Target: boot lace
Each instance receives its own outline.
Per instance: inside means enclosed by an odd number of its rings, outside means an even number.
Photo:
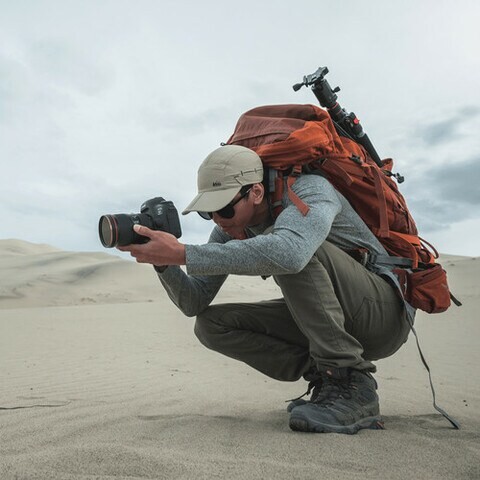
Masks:
[[[316,397],[312,399],[312,402],[318,404],[325,406],[333,405],[338,399],[351,399],[354,391],[358,389],[356,385],[351,382],[349,378],[343,379],[336,379],[328,376],[323,378],[322,386]]]

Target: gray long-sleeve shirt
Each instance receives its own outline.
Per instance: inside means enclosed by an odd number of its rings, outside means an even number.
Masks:
[[[205,309],[212,301],[229,274],[248,275],[273,275],[297,273],[305,267],[321,244],[326,240],[345,250],[360,248],[365,248],[374,254],[388,255],[386,251],[348,202],[326,179],[318,175],[300,175],[291,188],[310,209],[305,217],[289,199],[286,191],[283,200],[283,210],[274,222],[249,228],[247,232],[249,238],[242,240],[235,240],[216,226],[211,233],[209,243],[202,245],[185,245],[187,274],[180,267],[170,266],[158,275],[170,298],[186,316],[195,316]],[[389,269],[382,269],[381,274],[390,274]],[[394,282],[396,277],[390,273]]]

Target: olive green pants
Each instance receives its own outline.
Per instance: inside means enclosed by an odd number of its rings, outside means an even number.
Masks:
[[[294,381],[303,376],[308,379],[312,372],[348,368],[376,371],[371,361],[391,356],[406,341],[409,331],[404,304],[393,287],[382,278],[368,270],[344,252],[330,243],[324,242],[304,269],[296,274],[277,275],[273,277],[283,293],[283,298],[253,303],[231,303],[210,306],[196,318],[195,334],[205,346],[232,358],[242,361],[270,377],[285,381]]]

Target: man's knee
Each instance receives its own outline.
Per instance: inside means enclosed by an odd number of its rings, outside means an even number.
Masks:
[[[215,346],[217,342],[220,331],[215,307],[209,307],[197,316],[194,327],[194,332],[199,341],[206,347],[210,349],[216,350]]]

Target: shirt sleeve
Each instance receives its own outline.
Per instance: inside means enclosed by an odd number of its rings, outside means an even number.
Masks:
[[[296,273],[302,270],[329,234],[332,224],[342,207],[334,189],[328,181],[322,177],[314,175],[306,175],[298,178],[292,188],[297,195],[310,209],[305,217],[285,194],[284,201],[285,208],[277,218],[271,233],[243,240],[231,240],[226,243],[210,243],[203,245],[186,245],[186,260],[187,272],[193,275],[218,276],[230,274],[249,275],[272,275]]]
[[[170,266],[162,271],[157,270],[157,274],[169,297],[176,306],[187,316],[196,316],[209,306],[215,297],[228,276],[227,274],[211,275],[202,276],[200,275],[188,275],[178,266]],[[216,226],[210,236],[209,243],[222,244],[231,238],[223,232]]]

